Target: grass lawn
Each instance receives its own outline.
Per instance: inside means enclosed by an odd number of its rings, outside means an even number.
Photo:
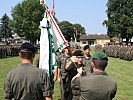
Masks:
[[[116,80],[117,80],[117,82],[118,88],[116,98],[115,96],[114,100],[133,100],[133,72],[132,73],[133,69],[133,61],[125,61],[118,58],[109,58],[109,63],[106,70],[110,76]],[[7,73],[12,69],[16,67],[20,62],[21,61],[19,57],[14,57],[10,58],[0,59],[0,100],[3,100],[3,88],[4,82],[6,78]],[[58,100],[60,98],[59,83],[57,82],[55,82],[55,88],[54,97],[53,95],[54,99],[54,100]],[[35,62],[37,58],[36,56],[35,60]]]

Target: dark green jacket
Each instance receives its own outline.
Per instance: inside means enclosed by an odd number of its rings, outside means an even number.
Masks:
[[[31,66],[33,65],[28,63],[26,64],[22,64],[18,67],[15,69],[14,69],[8,73],[6,81],[4,87],[5,97],[6,99],[10,99],[14,98],[14,100],[44,100],[45,96],[51,96],[53,92],[48,75],[47,74],[45,71],[39,68]]]
[[[111,100],[115,97],[117,89],[117,85],[116,81],[111,78],[106,74],[108,73],[102,72],[95,72],[93,73],[89,76],[81,77],[80,80],[80,89],[81,93],[80,100]]]

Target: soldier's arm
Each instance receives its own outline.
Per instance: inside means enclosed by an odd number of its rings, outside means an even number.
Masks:
[[[76,56],[72,56],[68,62],[66,62],[65,70],[66,69],[67,70],[71,69],[72,62],[73,63],[77,62]]]
[[[11,92],[12,90],[11,86],[10,77],[11,76],[10,73],[8,73],[7,78],[4,84],[4,99],[7,100],[12,100],[13,96],[13,93]]]
[[[52,97],[53,96],[47,96],[47,98],[46,96],[44,100],[53,100]]]
[[[53,81],[56,81],[58,77],[58,66],[54,71],[54,76]]]
[[[60,82],[60,68],[58,68],[57,71],[58,75],[57,76],[58,81]]]
[[[71,69],[71,66],[73,62],[70,60],[67,62],[66,63],[65,69],[67,70]]]

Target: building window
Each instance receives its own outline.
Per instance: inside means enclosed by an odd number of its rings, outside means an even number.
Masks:
[[[90,45],[94,45],[94,41],[88,41],[89,46]]]

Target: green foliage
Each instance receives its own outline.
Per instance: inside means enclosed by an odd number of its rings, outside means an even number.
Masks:
[[[25,0],[21,3],[18,3],[12,10],[12,15],[13,19],[11,23],[12,27],[13,27],[13,31],[19,35],[20,37],[24,37],[23,36],[28,40],[29,40],[33,43],[35,43],[38,38],[39,40],[40,36],[40,28],[39,30],[40,21],[42,20],[44,13],[45,10],[43,6],[41,4],[40,6],[39,0]]]
[[[63,21],[58,24],[63,34],[66,39],[66,40],[70,41],[71,37],[73,37],[74,30],[73,29],[73,24],[67,21]]]
[[[133,3],[133,0],[108,0],[107,5],[107,9],[106,13],[107,13],[108,20],[106,20],[103,22],[104,26],[105,24],[108,30],[108,35],[111,37],[116,37],[116,36],[121,38],[123,38],[121,39],[126,38],[128,44],[129,40],[130,39],[131,39],[133,35],[132,32],[133,34],[133,5],[132,7]]]
[[[75,24],[73,25],[74,29],[75,33],[74,31],[76,38],[77,42],[81,41],[79,39],[81,34],[85,34],[85,28],[83,27],[79,24]]]
[[[133,98],[133,84],[132,86],[133,82],[133,77],[132,79],[133,73],[132,74],[133,66],[132,68],[133,64],[133,61],[128,61],[122,60],[118,58],[113,58],[109,57],[109,63],[106,69],[107,73],[108,71],[109,76],[116,80],[117,80],[118,90],[117,89],[117,94],[115,98],[112,100],[132,100]],[[19,57],[14,57],[10,58],[0,59],[0,70],[1,68],[0,73],[0,100],[3,100],[3,88],[4,82],[6,78],[7,73],[12,69],[16,67],[20,62],[21,61]],[[55,86],[54,95],[54,100],[59,100],[60,96],[60,93],[59,82],[55,82]],[[37,55],[34,61],[36,61],[39,55]]]
[[[61,21],[63,22],[59,22],[59,24],[58,24],[65,38],[69,41],[71,40],[71,38],[75,39],[76,37],[78,40],[81,34],[85,34],[85,28],[83,27],[79,24],[73,24],[67,21]]]
[[[1,21],[1,27],[0,34],[1,32],[0,36],[6,39],[7,38],[12,37],[11,27],[9,25],[10,18],[8,17],[6,13],[2,16]]]
[[[81,26],[82,25],[75,23],[77,24],[73,24],[73,26],[75,29],[76,31],[77,29],[77,34],[80,35],[78,34],[82,35],[80,34],[85,34],[85,28]]]

